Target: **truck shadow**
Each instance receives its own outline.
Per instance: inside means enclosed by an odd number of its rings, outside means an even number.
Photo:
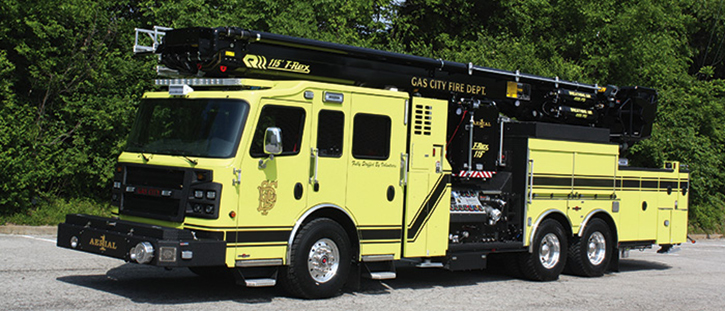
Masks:
[[[672,268],[672,266],[659,262],[636,259],[626,258],[628,259],[620,259],[619,272],[622,273],[641,271],[648,270],[667,270]]]
[[[105,274],[87,275],[72,275],[57,277],[58,281],[125,297],[137,303],[166,304],[177,304],[219,301],[231,301],[246,304],[270,303],[275,299],[292,299],[280,287],[246,288],[235,284],[233,278],[216,278],[200,277],[183,268],[169,270],[148,266],[127,263],[110,270]],[[382,281],[363,279],[358,289],[345,289],[344,295],[386,295],[397,289],[422,289],[438,287],[461,287],[484,283],[509,282],[528,282],[513,275],[501,264],[491,264],[486,270],[464,271],[451,271],[440,269],[421,269],[408,265],[397,265],[397,279]],[[625,273],[650,270],[670,270],[671,266],[662,263],[633,259],[623,259],[620,263],[620,273]]]
[[[76,285],[125,297],[139,303],[166,304],[177,304],[216,301],[234,301],[247,304],[266,303],[271,302],[274,297],[283,297],[284,292],[275,288],[247,288],[237,285],[232,277],[215,279],[197,276],[185,268],[180,268],[169,270],[161,268],[127,263],[110,270],[104,275],[74,275],[58,277],[58,281]]]

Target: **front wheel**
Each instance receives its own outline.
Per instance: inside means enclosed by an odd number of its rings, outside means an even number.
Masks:
[[[296,296],[309,299],[330,297],[339,293],[348,277],[351,265],[351,253],[349,239],[343,228],[333,220],[325,218],[319,218],[304,225],[295,238],[291,246],[289,266],[283,271],[282,282],[287,291]]]
[[[568,246],[565,232],[560,223],[552,219],[547,219],[541,223],[534,237],[531,253],[524,253],[520,258],[520,266],[522,274],[528,279],[538,281],[552,281],[558,279],[566,264]]]
[[[571,246],[568,256],[568,268],[573,274],[588,277],[595,277],[602,276],[606,270],[612,257],[613,249],[612,235],[608,225],[601,219],[596,218],[591,220],[582,233],[582,237],[577,239]]]

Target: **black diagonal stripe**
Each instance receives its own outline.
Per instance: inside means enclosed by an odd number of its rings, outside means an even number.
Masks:
[[[416,239],[421,228],[424,226],[428,219],[430,214],[432,214],[438,201],[445,191],[450,179],[450,174],[443,174],[438,180],[436,185],[421,206],[417,215],[408,229],[407,239]]]

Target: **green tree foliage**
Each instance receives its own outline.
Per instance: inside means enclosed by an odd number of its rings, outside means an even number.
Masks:
[[[692,168],[692,221],[703,229],[721,226],[725,203],[725,160],[721,160],[725,136],[725,5],[723,0],[596,0],[497,0],[493,1],[437,0],[305,0],[190,0],[184,1],[130,0],[0,0],[0,177],[0,205],[4,214],[30,209],[32,202],[56,197],[105,199],[108,192],[113,162],[122,149],[140,95],[152,85],[154,57],[131,57],[133,28],[206,26],[233,26],[333,42],[439,58],[590,83],[648,86],[660,92],[660,109],[652,138],[633,146],[627,155],[635,164],[658,167],[666,160],[682,161]]]
[[[114,159],[119,152],[136,102],[151,75],[148,69],[151,64],[132,60],[129,51],[132,30],[130,22],[119,17],[117,11],[108,10],[114,2],[77,0],[69,1],[22,1],[4,0],[0,25],[2,60],[10,64],[3,65],[2,76],[8,76],[7,82],[12,93],[9,97],[3,96],[0,162],[2,195],[0,201],[5,213],[27,209],[32,201],[60,196],[98,196],[108,184]]]

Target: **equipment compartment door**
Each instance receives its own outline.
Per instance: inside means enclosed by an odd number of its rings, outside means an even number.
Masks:
[[[689,177],[689,173],[680,170],[680,165],[678,162],[674,168],[677,173],[678,181],[675,185],[680,187],[673,187],[672,191],[677,193],[678,199],[674,209],[672,212],[672,220],[671,239],[672,243],[684,243],[687,241],[688,213]]]
[[[451,196],[450,184],[451,168],[445,157],[447,106],[447,102],[443,101],[421,98],[414,98],[411,108],[411,115],[408,178],[404,224],[405,228],[405,240],[404,257],[425,257],[442,256],[446,254],[448,243]]]
[[[350,117],[352,128],[346,135],[351,143],[344,149],[349,152],[346,197],[346,206],[357,222],[361,247],[361,255],[393,255],[396,259],[400,256],[402,232],[401,224],[403,205],[403,187],[401,183],[401,156],[405,151],[406,128],[404,123],[405,97],[353,93]]]

